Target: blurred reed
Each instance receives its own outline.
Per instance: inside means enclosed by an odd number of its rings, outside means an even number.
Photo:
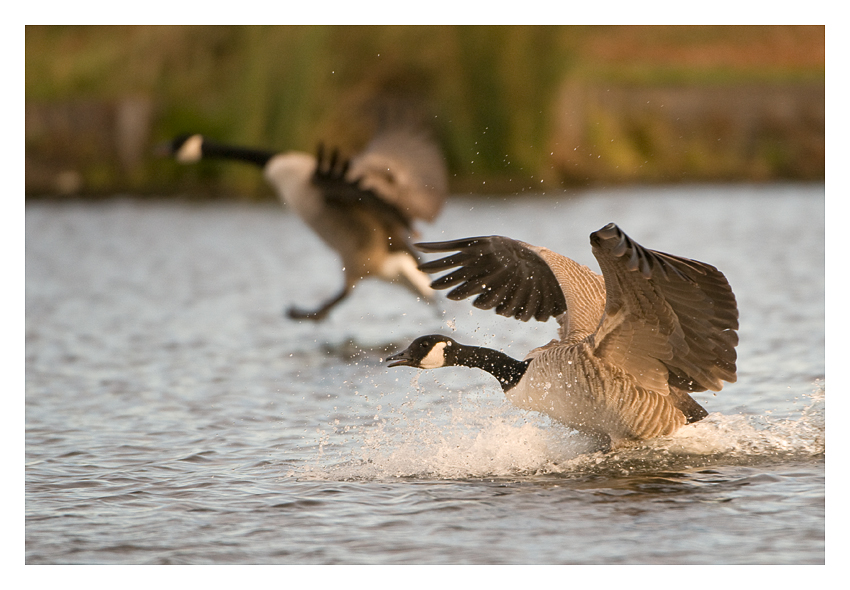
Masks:
[[[823,179],[825,27],[408,26],[26,26],[26,149],[28,194],[192,193],[267,198],[272,194],[255,170],[211,162],[185,168],[150,157],[150,146],[181,132],[200,132],[225,142],[278,149],[313,150],[318,140],[338,144],[345,150],[357,149],[384,117],[412,117],[431,129],[445,150],[454,192],[517,193],[598,183],[721,180]]]

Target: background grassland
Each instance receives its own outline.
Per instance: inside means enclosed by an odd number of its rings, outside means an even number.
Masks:
[[[823,179],[825,27],[389,26],[27,26],[26,30],[27,188],[30,194],[74,192],[111,194],[117,192],[223,194],[262,199],[272,194],[253,169],[214,162],[187,168],[149,157],[151,145],[182,132],[201,132],[222,141],[268,148],[312,150],[320,139],[352,151],[364,143],[380,118],[401,112],[426,124],[444,148],[455,191],[509,192],[612,182],[675,182],[685,180]]]

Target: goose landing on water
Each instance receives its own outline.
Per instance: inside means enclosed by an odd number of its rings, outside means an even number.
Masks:
[[[174,139],[167,149],[179,162],[188,163],[211,158],[233,159],[258,165],[281,200],[306,222],[326,244],[341,256],[345,283],[340,292],[314,310],[288,309],[287,314],[294,319],[322,320],[337,305],[344,300],[359,281],[371,277],[401,284],[429,302],[434,296],[429,277],[417,268],[417,258],[409,244],[414,219],[434,221],[442,207],[447,193],[447,176],[443,159],[435,144],[414,131],[404,129],[379,133],[361,153],[349,161],[341,162],[336,150],[327,158],[320,146],[317,156],[299,152],[276,153],[269,151],[218,144],[200,135],[186,135]]]
[[[735,297],[723,274],[708,264],[643,248],[612,223],[590,235],[591,248],[602,270],[602,275],[550,250],[500,236],[482,237],[416,245],[423,252],[458,252],[419,267],[431,273],[459,267],[431,283],[434,289],[454,288],[447,296],[455,301],[477,295],[472,305],[525,321],[532,317],[542,322],[555,315],[559,324],[559,339],[531,351],[522,362],[493,349],[462,345],[447,336],[433,335],[417,338],[407,349],[388,358],[390,366],[407,366],[425,369],[461,365],[483,369],[498,379],[508,399],[520,408],[541,412],[564,424],[600,440],[604,446],[672,434],[682,426],[702,419],[708,413],[688,394],[708,389],[719,391],[724,381],[735,382],[738,312]]]

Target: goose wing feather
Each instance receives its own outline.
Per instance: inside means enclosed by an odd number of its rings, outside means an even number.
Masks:
[[[350,162],[346,160],[340,160],[338,150],[333,150],[329,156],[325,156],[324,146],[320,144],[317,150],[316,167],[311,180],[312,184],[320,190],[327,205],[331,207],[344,208],[358,208],[365,209],[373,213],[391,233],[400,226],[411,232],[411,219],[395,205],[382,199],[373,191],[365,187],[358,181],[352,181],[349,177]]]
[[[403,128],[378,133],[359,155],[352,159],[350,169],[346,172],[349,180],[355,181],[362,187],[371,191],[382,201],[397,208],[406,218],[433,221],[440,212],[446,199],[448,182],[445,162],[437,145],[424,134],[411,129]]]
[[[443,242],[420,243],[415,245],[422,252],[457,252],[443,258],[421,264],[419,268],[425,272],[434,273],[454,268],[452,272],[434,280],[431,286],[435,289],[455,288],[447,294],[448,299],[458,300],[477,295],[472,305],[481,309],[494,309],[500,315],[526,321],[532,317],[542,322],[553,316],[559,316],[567,311],[566,299],[558,279],[552,269],[538,253],[539,249],[520,241],[500,236],[483,236]]]
[[[721,390],[723,381],[735,382],[736,378],[736,354],[738,319],[736,300],[724,275],[712,265],[644,248],[632,240],[613,223],[591,234],[592,250],[602,269],[607,294],[605,312],[594,338],[595,353],[633,375],[642,386],[661,393],[669,393],[668,384],[684,391]]]

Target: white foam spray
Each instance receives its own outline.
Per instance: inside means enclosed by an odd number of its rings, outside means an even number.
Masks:
[[[821,457],[825,452],[824,431],[824,385],[818,381],[799,418],[775,418],[768,416],[711,414],[700,422],[684,427],[672,436],[645,441],[609,452],[596,451],[589,439],[538,414],[519,410],[498,396],[481,390],[455,391],[448,403],[433,405],[409,401],[396,408],[382,405],[373,425],[349,429],[345,435],[349,439],[332,453],[326,447],[315,465],[306,467],[298,476],[321,479],[355,479],[378,480],[394,478],[455,479],[497,477],[523,477],[549,474],[578,475],[591,472],[623,474],[646,470],[702,468],[721,465],[746,465]],[[417,375],[412,382],[413,388],[419,388]]]

